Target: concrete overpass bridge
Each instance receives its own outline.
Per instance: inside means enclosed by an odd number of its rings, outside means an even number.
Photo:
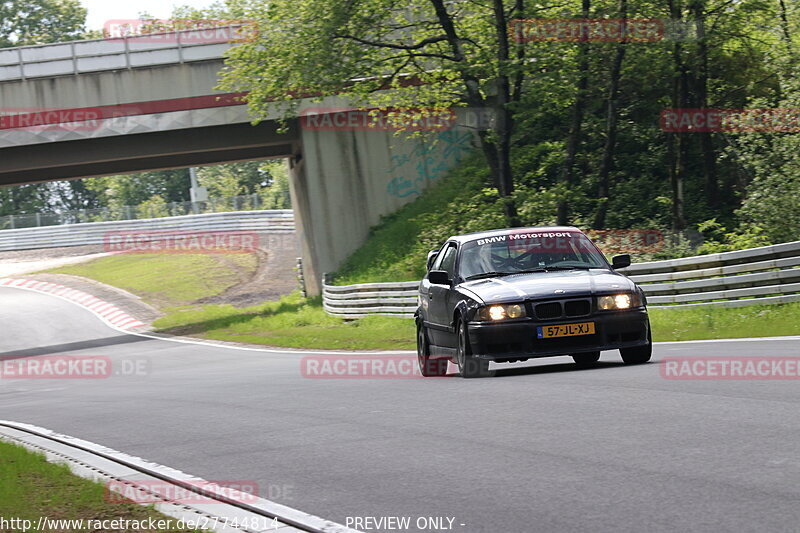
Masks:
[[[351,127],[303,128],[297,120],[290,122],[288,132],[280,133],[277,114],[253,126],[239,94],[226,94],[215,89],[229,43],[204,37],[192,30],[168,34],[71,42],[0,50],[0,186],[108,175],[266,158],[289,157],[291,192],[310,292],[319,288],[321,273],[335,270],[347,256],[364,241],[370,227],[408,201],[452,167],[472,148],[472,131],[459,127],[437,133],[437,142],[396,136],[391,131],[361,130]],[[322,103],[301,102],[301,107],[343,107],[343,102],[332,99]]]

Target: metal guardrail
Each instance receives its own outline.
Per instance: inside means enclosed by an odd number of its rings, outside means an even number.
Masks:
[[[638,263],[620,271],[641,286],[647,295],[648,305],[652,307],[694,307],[705,306],[738,307],[800,301],[800,241],[750,249],[662,261]],[[376,283],[341,286],[323,285],[323,306],[327,313],[347,319],[359,318],[373,314],[412,317],[418,305],[417,290],[419,281],[395,283]]]
[[[145,204],[64,211],[53,213],[41,213],[8,215],[0,216],[0,230],[83,223],[157,218],[177,216],[227,212],[277,209],[276,205],[290,206],[288,190],[281,201],[271,201],[267,206],[263,197],[257,193],[246,195],[216,198],[212,197],[205,201],[170,202],[161,204]]]
[[[105,236],[110,232],[127,231],[178,231],[183,232],[206,231],[229,231],[290,232],[294,231],[294,218],[291,210],[265,210],[215,213],[148,219],[86,223],[57,226],[50,226],[0,231],[0,251],[63,247],[85,245],[103,245]]]
[[[384,283],[373,283],[338,286],[333,286],[323,282],[323,307],[327,313],[346,319],[359,318],[372,314],[398,316],[412,318],[418,304],[418,293],[419,281]]]
[[[205,29],[192,29],[150,34],[77,41],[10,48],[0,50],[0,82],[6,81],[79,74],[90,72],[138,68],[199,61],[222,60],[224,53],[236,43],[215,41],[203,37]]]

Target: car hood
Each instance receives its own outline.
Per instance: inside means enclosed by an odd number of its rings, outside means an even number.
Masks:
[[[458,289],[476,296],[485,303],[498,303],[534,299],[560,298],[600,294],[618,291],[636,291],[636,285],[626,277],[618,273],[603,269],[577,270],[541,272],[511,275],[465,282],[458,285]]]

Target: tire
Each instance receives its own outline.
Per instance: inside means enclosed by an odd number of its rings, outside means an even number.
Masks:
[[[430,355],[430,347],[425,328],[422,324],[418,324],[417,331],[417,352],[419,368],[423,377],[441,377],[446,375],[448,366],[448,359],[432,359]]]
[[[623,348],[619,350],[623,361],[626,364],[642,364],[647,362],[650,360],[652,352],[652,341],[649,323],[649,320],[647,326],[648,330],[647,337],[648,342],[646,345],[629,348]]]
[[[590,366],[598,362],[600,358],[600,351],[594,351],[596,352],[591,352],[576,354],[571,355],[576,365],[581,366]]]
[[[493,374],[489,370],[489,361],[474,358],[472,352],[467,331],[466,324],[459,319],[456,326],[458,339],[456,360],[462,378],[474,378],[487,377]]]

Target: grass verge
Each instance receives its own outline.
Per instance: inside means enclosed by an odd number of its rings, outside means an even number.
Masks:
[[[761,306],[757,305],[739,308],[704,307],[686,308],[650,308],[649,312],[654,341],[700,340],[711,339],[800,335],[800,303],[787,303],[782,305]]]
[[[205,298],[219,295],[253,273],[257,267],[257,258],[252,254],[153,254],[122,254],[104,257],[85,263],[52,269],[46,272],[74,275],[92,279],[134,293],[147,302],[160,307],[183,305]]]
[[[326,314],[319,303],[302,299],[298,293],[276,302],[244,310],[226,306],[206,306],[201,309],[176,310],[156,322],[156,326],[167,333],[199,336],[212,339],[301,348],[366,350],[377,349],[415,349],[414,322],[408,319],[374,316],[356,321],[346,322]],[[735,309],[725,308],[650,308],[650,318],[655,341],[670,341],[800,335],[800,302],[770,306],[755,306]]]
[[[415,333],[413,320],[384,316],[372,316],[352,321],[345,321],[325,313],[319,299],[305,299],[297,292],[276,301],[257,306],[241,309],[228,305],[208,305],[200,307],[186,307],[170,309],[167,315],[156,321],[154,325],[162,332],[179,335],[190,335],[210,339],[285,347],[323,349],[368,350],[387,349],[413,349],[415,345]]]
[[[199,336],[211,339],[301,348],[368,350],[375,349],[415,349],[414,324],[412,320],[392,317],[375,316],[348,322],[326,315],[318,300],[305,300],[297,293],[278,301],[247,309],[239,309],[229,306],[205,306],[201,308],[176,309],[154,324],[162,331],[174,334]],[[655,341],[670,341],[800,335],[800,302],[780,305],[737,308],[650,308],[650,318]]]
[[[124,254],[97,259],[91,262],[57,269],[50,272],[78,275],[128,290],[159,308],[166,315],[153,324],[162,332],[210,339],[293,348],[360,350],[394,350],[415,348],[414,321],[393,317],[375,316],[353,321],[345,321],[325,314],[319,299],[306,300],[296,293],[277,301],[247,308],[238,308],[228,305],[202,305],[198,300],[220,294],[240,280],[243,272],[252,272],[257,266],[255,257],[250,255],[145,254],[141,255]],[[755,306],[735,309],[715,307],[683,308],[650,308],[654,340],[665,341],[796,335],[800,334],[800,302],[773,306]],[[365,258],[384,254],[386,267],[394,272],[396,279],[418,279],[422,274],[416,271],[418,247],[422,246],[412,234],[413,243],[407,243],[386,252],[391,242],[412,231],[408,224],[418,224],[430,207],[427,194],[408,206],[421,218],[405,215],[387,223],[351,258],[349,274],[339,279],[344,283],[361,282],[374,277],[373,267],[363,268],[354,266],[369,263]],[[441,181],[437,186],[442,188],[434,196],[450,190],[451,184]]]
[[[319,299],[304,299],[296,292],[278,301],[241,309],[230,305],[204,305],[199,300],[220,294],[240,281],[243,272],[250,273],[257,267],[255,255],[146,254],[122,254],[101,258],[85,263],[54,269],[47,272],[80,276],[130,291],[166,314],[153,324],[161,332],[211,339],[282,347],[354,350],[411,349],[415,347],[415,334],[413,321],[396,317],[374,316],[348,322],[325,314]]]
[[[126,255],[101,258],[88,263],[56,269],[57,272],[82,276],[125,289],[155,304],[165,315],[153,324],[161,332],[218,340],[294,348],[354,350],[398,350],[415,348],[414,321],[394,317],[374,316],[352,321],[345,321],[325,313],[319,299],[303,299],[297,292],[278,301],[247,308],[238,308],[228,305],[200,305],[195,300],[221,293],[235,283],[242,269],[256,268],[249,256],[230,256],[225,259],[239,261],[234,265],[220,261],[219,256],[185,255]],[[654,340],[665,341],[800,335],[800,302],[780,305],[737,308],[650,308]]]
[[[105,489],[103,485],[74,475],[66,465],[49,463],[42,454],[33,453],[22,447],[0,440],[0,499],[4,520],[19,519],[18,524],[27,519],[35,528],[42,516],[52,520],[113,520],[146,521],[150,518],[177,526],[178,521],[155,511],[152,506],[144,506],[131,503],[111,503],[104,499]],[[83,529],[79,527],[66,527],[56,528],[51,522],[49,530]],[[158,531],[178,532],[193,531],[184,529],[166,528]],[[114,529],[114,531],[135,532],[143,529]],[[88,528],[97,531],[102,529]]]

